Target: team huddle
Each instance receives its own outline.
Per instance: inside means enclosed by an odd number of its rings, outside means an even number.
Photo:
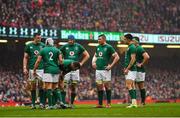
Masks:
[[[41,35],[37,33],[34,36],[34,40],[25,46],[24,56],[23,61],[23,72],[27,81],[27,89],[30,91],[32,103],[31,109],[36,109],[36,104],[35,106],[36,99],[39,95],[39,107],[43,109],[70,108],[74,108],[74,101],[77,94],[77,88],[80,77],[79,70],[90,57],[88,52],[82,45],[75,42],[75,38],[72,34],[68,36],[68,44],[64,45],[59,48],[55,47],[53,38],[47,38],[44,45],[41,41]],[[129,91],[129,93],[131,100],[131,104],[126,108],[132,108],[137,107],[136,94],[136,87],[140,88],[141,98],[141,104],[145,106],[145,100],[146,94],[144,86],[145,75],[145,71],[144,66],[149,58],[148,54],[139,44],[139,37],[134,37],[130,34],[126,34],[123,38],[122,42],[128,44],[128,47],[125,56],[124,72],[126,81],[126,86]],[[103,101],[104,91],[106,94],[107,104],[105,105],[106,109],[111,107],[111,69],[115,66],[119,59],[119,55],[112,46],[106,43],[106,36],[103,34],[98,36],[98,42],[99,44],[96,48],[96,50],[92,60],[92,66],[96,71],[95,73],[97,90],[98,100],[98,104],[95,108],[103,108]],[[69,100],[68,105],[66,100],[67,96]],[[67,94],[69,88],[70,90],[70,94]]]

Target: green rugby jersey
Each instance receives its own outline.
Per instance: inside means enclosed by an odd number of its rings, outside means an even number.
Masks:
[[[131,54],[136,54],[136,46],[134,44],[130,44],[127,49],[126,53],[125,54],[125,65],[124,63],[125,68],[127,68],[130,62],[131,58]],[[135,63],[136,65],[136,61],[131,67],[129,70],[134,71],[138,70],[136,68],[136,67]]]
[[[106,45],[98,45],[96,49],[96,55],[95,55],[97,59],[96,62],[96,63],[97,68],[95,69],[100,70],[105,70],[106,66],[108,66],[108,65],[113,53],[115,53],[115,49],[110,45],[108,44],[104,44]]]
[[[44,49],[40,51],[40,56],[41,54],[44,64],[44,73],[57,74],[59,74],[60,70],[59,69],[59,55],[61,54],[60,50],[53,46],[47,46],[43,48]]]
[[[143,54],[145,51],[143,47],[139,45],[139,46],[136,47],[136,61],[137,63],[141,63],[142,62],[144,58],[143,59]],[[140,66],[142,67],[137,67],[137,71],[140,72],[145,72],[145,70],[144,66]]]
[[[25,48],[24,52],[28,54],[29,57],[28,64],[29,69],[33,69],[38,56],[40,51],[45,47],[45,44],[41,42],[36,44],[32,42],[28,44],[25,46]],[[38,69],[43,69],[43,61],[41,61],[38,67]]]
[[[80,58],[82,54],[85,50],[83,46],[77,43],[72,44],[74,45],[67,44],[61,47],[60,48],[61,52],[62,52],[64,59],[70,59],[75,61],[79,61]]]

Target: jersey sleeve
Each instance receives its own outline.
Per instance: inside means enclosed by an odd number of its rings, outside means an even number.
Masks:
[[[140,47],[142,48],[139,48],[139,51],[142,55],[145,51],[144,48]]]
[[[43,56],[44,52],[42,49],[39,53],[39,56]]]
[[[136,54],[136,48],[137,47],[133,46],[129,48],[131,54]]]
[[[81,45],[79,45],[80,53],[82,54],[85,50],[85,48]]]
[[[116,52],[114,48],[111,46],[109,47],[110,53],[111,55],[115,53]]]
[[[29,54],[30,52],[30,50],[29,45],[26,45],[24,51],[24,52]]]

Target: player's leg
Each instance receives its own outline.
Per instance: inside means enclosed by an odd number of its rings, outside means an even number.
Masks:
[[[80,81],[79,72],[79,70],[75,70],[77,71],[71,71],[70,83],[68,84],[70,84],[71,96],[71,101],[70,101],[72,108],[74,105],[74,101],[77,94],[78,89],[77,91],[78,82]]]
[[[59,82],[59,86],[61,89],[62,100],[65,105],[66,103],[66,97],[68,90],[69,92],[68,87],[68,82],[71,78],[71,72],[67,73],[64,77],[65,78],[61,78]],[[67,101],[69,102],[71,100]],[[69,98],[69,96],[67,97]]]
[[[73,108],[75,98],[77,94],[77,85],[78,85],[77,81],[75,82],[74,82],[70,85],[71,95],[71,99],[70,103]]]
[[[62,101],[65,105],[66,104],[66,100],[65,102],[66,96],[66,83],[64,83],[64,77],[60,75],[58,85],[59,90],[60,88],[62,99]]]
[[[144,105],[145,105],[146,93],[146,91],[144,85],[144,81],[140,82],[138,82],[139,87],[141,96],[141,104]]]
[[[98,100],[98,105],[95,107],[100,108],[104,107],[103,106],[103,96],[104,92],[103,87],[104,89],[103,81],[102,80],[103,74],[101,70],[96,70],[96,84],[97,88]]]
[[[48,105],[47,109],[52,109],[53,107],[53,102],[52,104],[53,100],[53,89],[52,91],[53,87],[53,78],[51,74],[47,73],[44,74],[44,79],[43,77],[45,84],[46,92],[46,96],[48,99]]]
[[[33,71],[31,70],[29,72],[28,84],[29,83],[28,85],[31,87],[29,87],[31,92],[31,98],[32,104],[31,108],[34,109],[36,109],[35,105],[36,97],[36,83],[35,79],[33,75]]]
[[[106,108],[110,108],[111,106],[111,83],[112,82],[108,81],[104,83],[105,88],[106,92],[106,96],[107,102]]]
[[[40,100],[39,98],[40,106],[40,108],[44,108],[45,101],[44,98],[45,100],[44,95],[43,81],[43,77],[44,71],[42,70],[37,70],[37,73],[38,77],[37,75],[38,83],[39,92],[39,96]]]
[[[126,88],[128,89],[131,100],[131,105],[127,108],[132,107],[137,107],[136,94],[135,84],[134,81],[136,77],[136,72],[134,71],[129,71],[127,75],[125,76],[126,80]]]
[[[141,99],[141,104],[144,105],[145,105],[146,91],[144,85],[145,77],[145,73],[143,72],[137,72],[137,77],[136,82],[138,87],[140,91]]]
[[[56,101],[55,105],[56,104],[58,108],[65,108],[65,106],[62,101],[62,97],[61,92],[58,86],[59,78],[59,74],[54,75],[54,76],[53,80],[54,78],[53,83],[53,92],[54,96],[56,99],[55,103]]]
[[[103,75],[104,77],[103,76],[104,85],[106,92],[107,103],[106,107],[109,108],[111,107],[111,70],[107,71],[108,70],[105,70]]]

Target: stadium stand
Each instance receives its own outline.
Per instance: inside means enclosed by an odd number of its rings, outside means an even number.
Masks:
[[[152,0],[148,1],[144,0],[75,0],[77,1],[70,0],[31,0],[31,3],[27,0],[0,0],[0,15],[1,13],[0,21],[0,25],[4,26],[19,27],[27,27],[50,28],[75,29],[82,30],[110,31],[128,32],[149,33],[156,34],[160,33],[167,34],[178,34],[180,31],[180,17],[178,14],[180,11],[180,4],[179,0]]]

